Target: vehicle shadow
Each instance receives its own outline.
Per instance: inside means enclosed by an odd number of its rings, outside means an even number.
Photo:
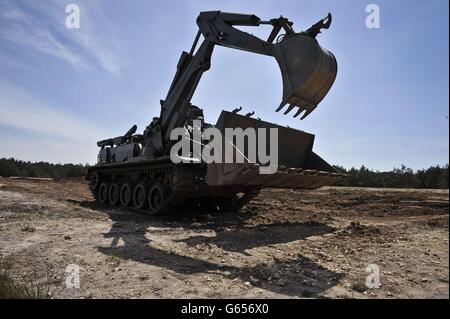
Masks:
[[[303,223],[278,223],[258,226],[237,228],[230,230],[220,231],[216,232],[216,236],[212,237],[199,235],[190,237],[186,239],[175,241],[178,242],[183,242],[191,247],[203,244],[213,244],[225,250],[232,252],[238,252],[245,255],[249,255],[246,250],[258,247],[292,242],[314,236],[319,236],[334,232],[334,228],[322,223],[312,222],[307,222]]]
[[[280,223],[248,227],[243,226],[244,221],[239,214],[226,214],[225,219],[234,226],[230,228],[226,227],[222,218],[213,219],[204,224],[192,223],[192,218],[176,216],[160,217],[151,217],[126,210],[120,209],[103,208],[93,202],[78,202],[81,206],[107,213],[113,223],[109,231],[104,236],[112,239],[110,245],[96,247],[101,253],[126,260],[130,260],[166,269],[173,272],[187,275],[191,274],[210,273],[219,275],[231,280],[238,279],[244,282],[251,282],[252,287],[258,287],[276,293],[299,297],[318,297],[321,293],[337,284],[343,275],[327,269],[308,258],[299,254],[286,260],[275,260],[269,263],[261,263],[251,267],[238,267],[231,261],[217,262],[195,256],[195,253],[181,254],[155,247],[149,237],[155,228],[181,227],[189,231],[215,230],[216,235],[211,237],[194,235],[185,239],[172,241],[192,247],[203,244],[213,244],[225,251],[244,254],[242,258],[251,254],[247,250],[254,248],[286,243],[307,238],[313,236],[318,236],[333,232],[333,228],[327,225],[313,222],[301,223]]]
[[[184,209],[177,213],[161,216],[154,216],[143,213],[145,212],[134,210],[132,207],[127,209],[101,204],[94,201],[80,201],[68,199],[67,202],[99,212],[107,214],[110,219],[114,221],[118,221],[122,220],[127,221],[145,222],[154,227],[187,227],[190,229],[211,229],[215,230],[230,227],[239,227],[245,225],[247,220],[258,214],[255,211],[247,210],[236,213],[201,212],[191,209]]]

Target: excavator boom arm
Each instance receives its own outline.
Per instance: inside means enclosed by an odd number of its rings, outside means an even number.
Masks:
[[[184,122],[184,118],[190,103],[192,97],[203,73],[210,68],[210,61],[214,46],[219,45],[236,49],[248,51],[265,55],[273,56],[273,45],[270,43],[233,27],[234,26],[260,26],[261,20],[255,15],[224,13],[219,11],[201,12],[197,19],[199,30],[192,47],[189,53],[184,51],[181,56],[177,67],[177,71],[166,98],[162,103],[162,108],[160,117],[162,130],[165,135],[166,141],[173,128],[178,127]],[[203,35],[204,40],[198,49],[194,54],[200,35]],[[277,28],[279,33],[281,29],[277,24],[273,29]]]
[[[165,100],[161,100],[160,127],[165,141],[169,140],[171,130],[184,124],[186,119],[186,115],[190,107],[190,101],[201,78],[202,74],[210,68],[211,56],[215,45],[227,47],[275,57],[280,67],[283,78],[283,95],[282,106],[288,103],[291,104],[289,111],[295,106],[299,106],[298,116],[305,108],[309,113],[314,109],[330,88],[336,74],[327,75],[328,70],[322,68],[320,76],[330,78],[325,81],[315,75],[305,74],[317,82],[326,82],[325,85],[321,84],[315,90],[314,94],[308,94],[305,89],[311,88],[312,82],[305,79],[304,66],[295,61],[292,66],[292,55],[284,51],[301,51],[303,46],[310,47],[308,53],[316,60],[312,61],[310,57],[304,54],[305,63],[322,61],[321,52],[317,51],[318,46],[315,36],[319,33],[321,28],[328,28],[331,21],[331,15],[317,23],[313,26],[314,32],[295,33],[292,27],[293,23],[284,17],[263,21],[255,15],[227,13],[219,11],[201,12],[197,19],[199,29],[190,53],[183,51],[177,66],[177,70]],[[236,28],[233,26],[259,26],[264,24],[274,26],[266,41]],[[285,33],[280,41],[272,43],[283,28]],[[205,38],[195,52],[201,34]],[[308,70],[311,74],[318,71]],[[332,66],[330,73],[334,71]],[[299,43],[298,37],[302,38]],[[285,42],[284,47],[280,45]],[[327,19],[327,23],[322,23]]]

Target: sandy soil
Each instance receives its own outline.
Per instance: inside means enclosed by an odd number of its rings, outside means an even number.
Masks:
[[[167,217],[151,217],[130,211],[99,206],[92,201],[86,183],[79,181],[15,180],[0,178],[0,249],[2,253],[11,255],[15,263],[14,272],[24,276],[32,274],[43,281],[53,276],[55,288],[53,298],[182,298],[188,297],[227,298],[296,298],[301,297],[365,298],[449,298],[449,268],[448,191],[391,190],[330,187],[312,191],[265,190],[238,214],[224,214],[212,213],[201,215],[190,213]],[[67,289],[63,283],[65,269],[70,263],[81,267],[80,289]],[[376,264],[380,270],[380,289],[370,289],[365,286],[367,264]]]

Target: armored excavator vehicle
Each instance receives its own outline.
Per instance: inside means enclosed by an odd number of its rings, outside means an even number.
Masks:
[[[264,21],[254,15],[210,11],[200,13],[196,21],[199,28],[190,52],[182,52],[173,81],[165,99],[160,101],[161,109],[159,117],[155,117],[141,135],[136,133],[137,126],[133,126],[125,135],[102,140],[97,143],[100,148],[97,164],[89,168],[86,175],[93,197],[101,203],[132,208],[152,214],[162,214],[179,211],[185,205],[225,211],[236,211],[263,188],[311,189],[334,183],[341,175],[313,151],[314,135],[295,129],[271,123],[252,117],[253,112],[241,116],[239,108],[232,111],[223,111],[215,125],[205,123],[202,109],[191,104],[191,99],[203,73],[209,69],[213,48],[217,45],[274,57],[280,68],[283,84],[282,100],[277,112],[286,107],[284,115],[295,109],[294,117],[304,118],[310,114],[329,91],[337,75],[337,65],[334,55],[317,44],[316,36],[324,29],[328,29],[332,20],[331,13],[304,32],[295,33],[293,23],[283,17]],[[234,26],[256,26],[267,25],[274,27],[266,40],[262,39],[238,29]],[[255,153],[254,146],[262,150],[265,146],[275,153],[277,161],[269,163],[249,156]],[[249,135],[239,142],[237,135],[227,139],[227,133],[229,129],[248,133],[252,128],[258,141],[257,146],[250,143]],[[216,142],[213,154],[216,161],[204,161],[202,152]],[[217,134],[208,140],[206,132],[212,128],[226,135],[219,145]],[[189,151],[173,151],[174,146],[180,142],[180,137],[190,146]],[[239,161],[223,161],[229,145]],[[276,133],[274,145],[268,141],[265,129]],[[173,131],[185,132],[172,140]],[[207,138],[198,142],[196,136]],[[269,173],[263,171],[270,167]]]

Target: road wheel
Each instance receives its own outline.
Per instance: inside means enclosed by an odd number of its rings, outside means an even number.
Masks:
[[[107,203],[108,199],[108,184],[105,182],[103,182],[100,186],[98,194],[98,198],[99,202],[103,204]]]
[[[150,190],[148,194],[148,202],[149,210],[151,214],[155,214],[159,211],[163,204],[165,199],[165,193],[161,185],[159,184],[155,184]]]
[[[143,209],[146,207],[147,203],[147,198],[148,194],[147,189],[144,183],[140,183],[136,185],[136,186],[133,193],[133,203],[135,208],[139,209]]]
[[[118,204],[120,200],[120,191],[119,187],[117,183],[114,183],[110,185],[109,190],[109,203],[112,205],[118,205]]]
[[[120,191],[120,204],[125,207],[130,206],[132,201],[132,193],[131,186],[127,183],[126,183],[122,185]]]

